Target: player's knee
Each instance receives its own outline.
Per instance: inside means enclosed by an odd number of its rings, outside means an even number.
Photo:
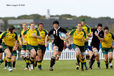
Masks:
[[[21,52],[21,56],[22,58],[26,56],[26,53],[23,49]]]

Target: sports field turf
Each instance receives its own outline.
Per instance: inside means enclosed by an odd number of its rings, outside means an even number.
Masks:
[[[93,67],[93,70],[88,70],[83,72],[80,70],[76,70],[75,67],[75,61],[73,60],[74,61],[70,60],[65,60],[67,61],[57,61],[54,67],[54,71],[50,71],[48,70],[49,68],[49,61],[43,61],[43,70],[41,71],[36,68],[35,70],[30,71],[26,70],[26,71],[24,70],[25,66],[25,62],[23,61],[17,61],[16,68],[17,69],[12,71],[14,72],[8,72],[8,70],[4,70],[3,68],[4,64],[3,63],[0,67],[0,76],[114,76],[114,69],[110,69],[106,70],[105,67],[104,61],[102,59],[101,64],[101,69],[97,69],[96,64],[97,64],[96,61]],[[114,62],[113,63],[114,65]]]

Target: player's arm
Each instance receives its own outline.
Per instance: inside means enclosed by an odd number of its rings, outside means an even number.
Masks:
[[[97,32],[95,34],[100,41],[102,42],[104,39],[104,33],[103,31],[102,36],[99,36]]]
[[[65,41],[69,39],[68,38],[70,35],[69,34],[65,29],[61,28],[63,33],[65,33],[67,37],[65,38],[67,39],[61,38],[61,39]]]
[[[48,31],[46,30],[44,30],[45,34],[45,39],[48,34]],[[44,44],[45,42],[45,40],[40,43],[40,44]]]
[[[114,39],[114,34],[110,32],[112,36],[113,41]]]
[[[16,34],[15,39],[16,39],[14,47],[14,51],[17,50],[18,46],[18,40],[17,42],[18,38],[17,33],[14,34]]]
[[[4,32],[0,34],[0,38],[1,40],[6,36],[7,32]]]
[[[22,45],[22,35],[20,34],[19,33],[18,38],[20,45]]]
[[[25,41],[25,35],[27,34],[28,30],[27,30],[23,33],[22,38],[24,43],[28,43]]]
[[[68,39],[74,34],[75,30],[72,30],[69,34],[66,39]]]
[[[40,35],[38,30],[36,29],[37,33],[37,35],[34,33],[31,35],[36,38],[41,39]]]
[[[52,31],[51,29],[47,35],[46,34],[45,41],[45,47],[49,46],[48,45],[48,42],[50,38],[50,37],[53,33],[53,28]]]
[[[88,32],[87,36],[90,37],[92,36],[91,29],[88,25]]]
[[[83,41],[87,41],[87,39],[85,31],[84,32],[83,30],[84,34],[82,38]]]

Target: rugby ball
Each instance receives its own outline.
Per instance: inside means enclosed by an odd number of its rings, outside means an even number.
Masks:
[[[59,32],[59,37],[62,38],[66,38],[67,37],[66,34],[61,32],[60,34]]]

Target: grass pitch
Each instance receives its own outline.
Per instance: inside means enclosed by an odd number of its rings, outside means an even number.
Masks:
[[[110,67],[107,71],[105,68],[105,65],[103,59],[101,62],[101,69],[98,69],[97,67],[97,63],[95,62],[93,66],[93,69],[91,70],[87,70],[83,72],[80,70],[76,70],[75,68],[76,64],[75,66],[76,61],[74,60],[64,60],[66,61],[59,60],[61,61],[57,61],[54,67],[54,71],[49,71],[49,65],[50,61],[43,61],[43,65],[42,63],[43,67],[42,65],[43,70],[41,71],[36,68],[34,68],[36,69],[31,71],[25,70],[24,71],[25,66],[25,62],[23,61],[17,61],[16,68],[16,69],[12,71],[14,72],[8,72],[7,68],[5,71],[4,67],[4,65],[3,63],[0,67],[0,76],[113,76],[114,74],[114,69],[110,69]],[[114,66],[114,61],[113,64]]]

